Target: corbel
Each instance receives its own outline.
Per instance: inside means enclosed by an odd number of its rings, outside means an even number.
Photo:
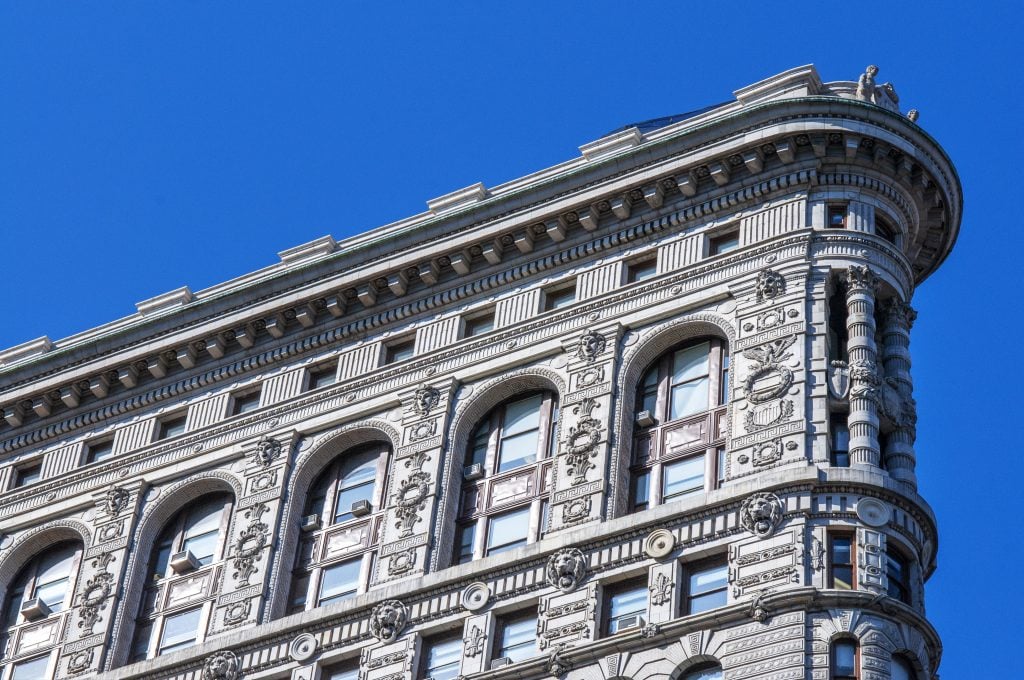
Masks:
[[[643,196],[649,206],[654,209],[660,208],[663,204],[664,200],[664,190],[660,182],[658,182],[651,186],[647,186],[643,188]]]
[[[60,388],[60,399],[68,408],[74,408],[78,406],[80,402],[80,391],[77,385],[73,384]]]
[[[675,176],[676,183],[681,192],[684,196],[691,197],[697,193],[697,188],[698,184],[697,179],[693,176],[692,172],[688,172]]]
[[[138,379],[138,369],[133,365],[127,365],[118,369],[118,379],[125,388],[133,388],[137,385]]]
[[[388,275],[387,282],[387,286],[392,293],[396,296],[401,296],[406,293],[408,284],[408,277],[404,270]]]
[[[451,267],[456,273],[462,276],[468,275],[471,270],[470,258],[468,254],[463,252],[458,252],[449,256]]]
[[[284,336],[285,332],[286,320],[281,314],[277,313],[265,320],[265,330],[273,337],[278,339]]]
[[[357,297],[364,307],[368,308],[374,306],[377,301],[377,292],[375,286],[371,284],[363,284],[358,286],[357,291]]]
[[[599,218],[598,211],[595,205],[577,211],[579,224],[587,231],[592,232],[598,228]]]
[[[531,229],[528,228],[514,237],[514,242],[519,251],[524,254],[530,253],[534,247],[534,238]]]
[[[759,149],[753,149],[745,152],[742,155],[743,162],[750,173],[754,174],[762,172],[763,167],[763,157]]]
[[[779,140],[774,143],[775,149],[778,156],[783,163],[788,164],[792,162],[795,158],[795,152],[794,143],[789,139],[782,139],[784,140]]]
[[[501,263],[503,256],[503,247],[500,239],[495,239],[493,242],[485,244],[481,247],[481,252],[486,261],[491,264],[494,265]]]
[[[620,219],[626,219],[630,216],[631,210],[631,204],[625,195],[624,195],[609,199],[609,203],[613,213]]]
[[[109,381],[105,373],[91,377],[88,382],[90,391],[98,398],[106,397],[109,391]]]
[[[222,334],[218,334],[213,336],[205,341],[205,350],[212,358],[219,359],[225,355],[226,351],[226,342]]]
[[[710,177],[720,187],[725,185],[729,182],[730,174],[727,164],[716,162],[709,163],[708,168]]]
[[[13,427],[18,427],[22,424],[24,413],[22,408],[18,403],[4,408],[4,419]]]
[[[437,283],[438,279],[438,267],[433,261],[429,261],[418,266],[418,273],[421,280],[428,285],[433,285]]]
[[[32,400],[32,410],[40,417],[45,417],[51,414],[52,408],[52,400],[48,395],[44,394]]]
[[[563,218],[559,216],[559,218],[546,221],[545,226],[546,233],[556,242],[561,242],[565,240],[567,228]]]
[[[238,342],[240,346],[247,349],[252,347],[255,343],[256,331],[255,327],[251,324],[246,323],[242,328],[235,331],[234,339]]]
[[[818,158],[825,158],[827,151],[827,137],[823,134],[813,134],[808,136],[814,155]]]
[[[847,134],[844,141],[845,149],[845,155],[848,161],[854,159],[861,144],[861,138],[858,136]]]
[[[196,363],[196,352],[194,347],[190,344],[176,351],[176,359],[181,366],[187,369],[193,368]],[[203,347],[205,350],[205,342]]]

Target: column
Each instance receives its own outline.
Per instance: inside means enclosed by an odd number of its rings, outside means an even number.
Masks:
[[[886,400],[887,408],[895,426],[882,453],[885,466],[893,478],[907,482],[916,487],[914,442],[916,438],[916,406],[912,395],[913,387],[910,372],[911,360],[909,350],[910,332],[917,313],[906,303],[894,297],[883,306],[882,350],[882,363],[892,399]]]
[[[848,421],[850,433],[850,456],[852,465],[878,467],[880,462],[878,442],[878,418],[876,405],[879,382],[876,364],[875,325],[874,314],[875,292],[878,282],[876,275],[866,266],[853,265],[849,269],[847,275],[847,300],[848,314],[847,321],[850,388],[850,411]]]

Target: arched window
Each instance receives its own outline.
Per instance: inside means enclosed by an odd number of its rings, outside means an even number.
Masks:
[[[723,675],[721,666],[715,663],[703,664],[689,671],[682,676],[679,680],[722,680]]]
[[[892,659],[890,675],[891,680],[916,680],[918,676],[913,666],[907,658],[901,655],[894,655]]]
[[[858,668],[859,664],[859,647],[857,641],[851,638],[838,638],[832,642],[832,646],[830,658],[831,666],[831,680],[856,680],[859,676]]]
[[[215,576],[215,564],[225,556],[225,546],[233,499],[229,494],[217,493],[204,496],[190,503],[165,525],[151,552],[131,650],[131,662],[154,657],[193,645],[203,640],[216,592],[212,580]]]
[[[724,341],[717,339],[701,339],[683,344],[664,354],[649,367],[637,388],[635,410],[636,416],[632,457],[631,510],[638,511],[717,487],[723,478],[726,429],[726,405],[729,399],[729,353]]]
[[[7,590],[3,606],[4,618],[1,638],[9,638],[18,626],[58,614],[70,605],[82,552],[82,544],[76,541],[68,541],[57,544],[35,556],[18,574]],[[6,645],[0,640],[0,657]]]
[[[459,519],[452,563],[461,564],[476,558],[499,553],[539,540],[546,528],[551,463],[557,432],[558,408],[556,395],[549,391],[517,396],[495,408],[477,424],[466,451]]]
[[[307,494],[302,523],[302,531],[294,567],[288,612],[292,613],[340,601],[365,590],[381,530],[382,512],[385,503],[386,475],[391,449],[387,443],[373,442],[350,450],[337,457],[316,479]]]

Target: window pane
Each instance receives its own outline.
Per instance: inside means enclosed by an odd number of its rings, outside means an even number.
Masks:
[[[15,665],[11,676],[11,680],[40,680],[47,677],[47,671],[49,659],[49,655],[40,657],[19,663]]]
[[[456,541],[456,552],[454,562],[456,564],[461,564],[470,562],[473,558],[473,553],[476,523],[459,526]]]
[[[698,570],[690,574],[688,584],[688,613],[692,614],[727,605],[727,585],[728,573],[727,566],[723,564]]]
[[[499,453],[498,472],[509,470],[535,462],[537,457],[538,432],[534,430],[503,439],[501,443]]]
[[[682,680],[722,680],[723,676],[721,667],[716,667],[707,669],[694,671],[684,676]]]
[[[208,502],[190,512],[186,520],[185,527],[185,538],[218,531],[219,529],[224,502],[219,499],[213,502]]]
[[[361,564],[361,558],[328,567],[323,570],[320,595],[318,602],[318,606],[341,600],[356,594],[359,588],[359,579]]]
[[[851,641],[845,640],[835,641],[833,649],[834,675],[845,676],[853,676],[855,672],[856,654],[856,645]]]
[[[505,623],[502,628],[500,649],[498,655],[500,657],[507,657],[515,661],[519,661],[535,655],[536,619],[529,618],[516,621],[510,621]]]
[[[487,555],[509,550],[527,543],[529,524],[529,507],[494,517],[490,520],[487,541]]]
[[[130,661],[133,662],[146,659],[148,655],[148,649],[152,633],[152,621],[146,621],[144,622],[137,622],[130,655]]]
[[[674,353],[672,367],[673,383],[677,383],[708,375],[708,363],[709,343],[705,342],[694,346],[679,350]]]
[[[459,674],[460,661],[462,650],[462,640],[458,638],[448,640],[438,641],[430,644],[427,656],[427,677],[433,680],[454,680]]]
[[[506,406],[503,430],[503,435],[507,437],[531,430],[536,430],[539,426],[539,417],[543,396],[539,394],[532,397],[510,403]]]
[[[67,546],[59,550],[47,554],[40,563],[36,583],[35,597],[42,599],[53,611],[60,611],[63,604],[76,553],[74,546]]]
[[[703,411],[708,410],[708,400],[709,378],[706,377],[673,386],[671,392],[671,400],[670,419],[675,419]]]
[[[182,416],[162,422],[159,437],[162,439],[175,437],[185,433],[187,420],[185,416]]]
[[[352,505],[358,501],[372,501],[375,484],[371,481],[361,485],[347,488],[340,488],[337,497],[337,510],[334,521],[335,523],[350,519],[354,516],[352,513]]]
[[[198,608],[166,617],[159,647],[161,653],[167,652],[189,646],[196,642],[201,610]]]
[[[894,656],[892,660],[891,672],[890,673],[891,680],[914,680],[917,676],[908,662],[898,656]]]
[[[644,584],[630,589],[614,593],[609,597],[608,630],[609,634],[617,633],[623,620],[638,615],[645,615],[647,607],[648,591]]]
[[[649,504],[649,486],[650,474],[648,470],[640,473],[636,473],[633,478],[633,505],[634,511],[642,510],[647,508]]]
[[[358,680],[359,676],[358,667],[348,669],[339,669],[330,671],[328,677],[327,675],[328,680]]]
[[[664,466],[663,489],[663,502],[691,493],[702,491],[704,487],[704,456],[696,456]]]

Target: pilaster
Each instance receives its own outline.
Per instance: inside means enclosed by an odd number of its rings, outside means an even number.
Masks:
[[[878,439],[878,417],[876,404],[879,381],[876,365],[875,322],[875,293],[878,283],[877,277],[871,269],[866,266],[853,265],[847,272],[847,300],[848,314],[847,321],[850,386],[850,411],[848,421],[850,436],[850,458],[853,465],[878,467],[880,462]]]

